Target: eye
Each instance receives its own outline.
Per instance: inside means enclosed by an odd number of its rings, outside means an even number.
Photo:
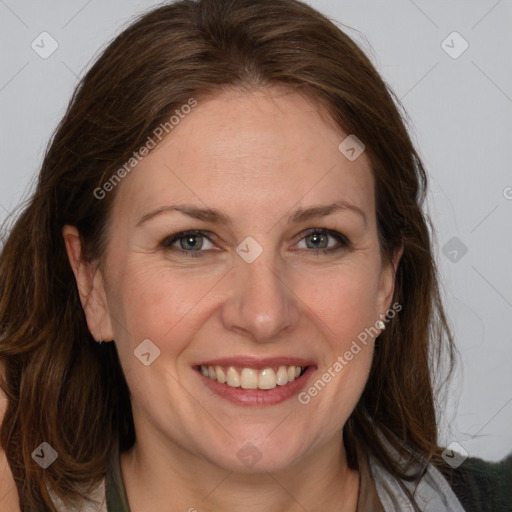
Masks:
[[[347,237],[340,233],[322,228],[313,228],[306,231],[306,234],[300,239],[299,243],[306,242],[306,249],[311,249],[312,255],[328,254],[351,246],[350,242]],[[334,243],[330,242],[334,239]]]
[[[202,255],[196,253],[204,252],[214,247],[206,232],[198,230],[191,230],[174,234],[164,239],[160,245],[163,249],[170,250],[176,250],[186,256],[193,257],[197,257]]]
[[[181,232],[168,236],[160,243],[160,247],[165,250],[181,253],[181,255],[188,257],[200,257],[213,248],[214,246],[207,232],[199,230],[190,230]],[[341,233],[334,231],[321,228],[313,228],[306,231],[300,239],[298,243],[306,242],[306,251],[316,256],[322,254],[330,254],[351,246],[349,239]]]

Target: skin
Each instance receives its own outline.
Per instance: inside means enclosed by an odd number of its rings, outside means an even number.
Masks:
[[[373,339],[305,406],[294,397],[274,406],[240,407],[210,392],[192,366],[199,361],[230,356],[295,356],[314,361],[317,368],[309,383],[313,383],[347,350],[360,332],[371,326],[390,308],[394,285],[394,271],[402,252],[397,253],[391,265],[381,258],[377,236],[373,174],[365,154],[350,162],[337,148],[345,136],[314,103],[294,92],[279,87],[249,92],[231,90],[199,102],[160,145],[118,185],[110,222],[108,248],[99,265],[81,261],[79,235],[73,226],[65,226],[63,233],[90,330],[97,340],[115,340],[132,397],[137,440],[134,447],[120,458],[131,511],[167,511],[171,501],[175,510],[236,511],[356,510],[359,474],[348,468],[341,433],[367,382],[373,351]],[[218,209],[231,219],[227,224],[194,219],[178,212],[165,212],[136,227],[145,214],[165,205],[185,204]],[[361,209],[366,219],[349,208],[294,224],[286,224],[295,209],[328,204],[341,199]],[[192,229],[207,231],[211,239],[198,237],[203,246],[198,258],[180,254],[179,249],[192,251],[182,238],[165,250],[160,243],[170,235]],[[313,249],[340,246],[332,235],[316,241],[304,232],[311,227],[332,230],[347,236],[351,246],[327,253]],[[149,366],[142,365],[132,351],[148,337],[160,350],[160,356]],[[250,235],[264,250],[254,262],[248,263],[235,252],[238,245]],[[252,467],[246,467],[236,455],[250,441],[262,456]]]

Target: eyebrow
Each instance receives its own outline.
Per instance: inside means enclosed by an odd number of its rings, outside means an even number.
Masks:
[[[163,213],[174,211],[180,212],[188,216],[198,220],[215,224],[221,224],[232,225],[231,219],[220,211],[210,208],[199,208],[193,205],[170,205],[161,207],[146,214],[137,222],[136,227],[140,226],[151,219]],[[355,213],[361,217],[364,222],[365,227],[367,227],[367,218],[365,212],[357,206],[345,200],[341,200],[329,204],[297,209],[287,220],[288,224],[304,222],[313,218],[323,217],[339,211],[350,211]]]
[[[287,224],[303,222],[312,218],[327,216],[338,211],[350,211],[356,213],[363,219],[365,227],[367,227],[367,218],[365,212],[357,206],[344,200],[341,200],[325,205],[314,206],[303,209],[296,210],[288,220]]]

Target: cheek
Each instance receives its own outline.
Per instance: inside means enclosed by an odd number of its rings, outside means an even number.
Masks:
[[[208,302],[208,295],[218,278],[214,273],[208,275],[190,269],[178,270],[162,265],[141,264],[136,262],[125,267],[124,271],[117,276],[112,288],[114,290],[111,311],[113,317],[119,320],[117,328],[119,340],[129,335],[132,344],[136,345],[146,338],[153,340],[160,348],[167,347],[165,351],[169,352],[169,344],[167,340],[172,339],[172,352],[180,351],[191,333],[187,334],[194,320]]]
[[[349,336],[355,336],[364,329],[374,324],[378,316],[376,312],[377,288],[377,273],[374,267],[359,265],[348,265],[325,274],[309,278],[300,285],[301,290],[297,293],[314,313],[323,323],[331,337],[343,344]]]
[[[374,341],[377,331],[373,330],[378,317],[375,312],[376,283],[376,272],[368,267],[364,272],[353,267],[330,275],[330,279],[317,279],[315,286],[309,286],[308,304],[316,317],[316,325],[321,327],[325,342],[319,352],[319,366],[317,375],[299,397],[300,403],[312,408],[324,424],[326,431],[333,433],[347,420],[357,403],[366,384],[372,362]]]

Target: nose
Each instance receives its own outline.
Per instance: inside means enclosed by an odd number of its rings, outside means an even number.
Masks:
[[[259,343],[269,343],[274,342],[286,331],[292,331],[300,318],[300,310],[297,298],[290,286],[285,282],[286,274],[280,262],[269,251],[265,251],[251,264],[241,259],[237,261],[228,281],[228,296],[222,307],[222,322],[227,330],[234,331]]]

